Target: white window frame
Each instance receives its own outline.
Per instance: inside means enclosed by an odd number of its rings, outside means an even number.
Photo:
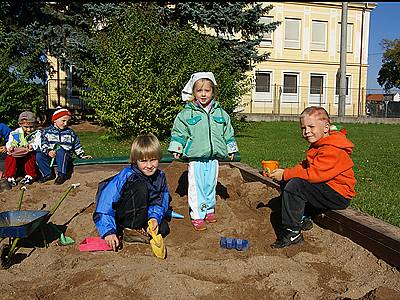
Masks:
[[[282,103],[285,104],[292,104],[294,103],[299,104],[300,86],[299,87],[300,77],[300,73],[298,72],[288,71],[284,71],[282,77]],[[285,92],[285,84],[284,86],[285,80],[285,75],[293,75],[297,77],[296,80],[296,92],[294,93],[288,92],[290,93]]]
[[[273,44],[273,31],[266,33],[263,34],[262,40],[260,44],[260,46],[269,47],[271,47]],[[269,24],[273,22],[273,17],[271,16],[262,16],[260,19],[260,23],[267,24]]]
[[[316,51],[326,51],[327,49],[327,32],[328,22],[326,21],[312,20],[312,24],[311,29],[312,30],[311,35],[311,42],[310,49]],[[316,28],[314,28],[314,24],[315,26],[320,25],[324,25],[323,36],[323,42],[319,41],[315,41],[313,40],[315,31],[316,31]]]
[[[253,102],[272,103],[273,101],[273,83],[272,85],[273,79],[273,73],[271,70],[259,69],[254,71],[254,87]],[[256,81],[257,73],[260,73],[269,74],[270,78],[269,91],[267,92],[257,92],[256,89]]]
[[[301,49],[301,43],[300,45],[301,35],[301,19],[293,18],[285,18],[284,38],[284,48],[293,49]],[[298,31],[297,36],[298,34],[298,39],[289,39],[287,38],[287,34],[288,22],[297,22],[298,26]],[[289,44],[292,43],[294,44]]]
[[[309,80],[308,97],[308,101],[310,105],[317,105],[315,104],[321,105],[325,105],[327,102],[327,75],[328,74],[324,73],[311,72],[309,75]],[[314,96],[318,94],[312,94],[311,91],[311,77],[313,76],[318,76],[323,77],[322,81],[323,85],[322,92],[322,98],[319,94],[319,96]]]
[[[347,87],[348,94],[346,94],[346,105],[350,105],[352,101],[352,75],[350,74],[346,74],[346,78],[348,78],[348,82]],[[338,105],[339,101],[339,96],[336,92],[339,83],[337,79],[335,81],[335,91],[334,104],[337,105]]]
[[[352,23],[348,23],[347,26],[347,53],[352,53],[353,51],[353,32],[354,24]],[[340,52],[341,34],[341,22],[339,22],[338,25],[338,40],[337,38],[338,43],[337,52]]]

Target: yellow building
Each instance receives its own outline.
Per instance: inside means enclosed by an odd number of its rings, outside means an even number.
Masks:
[[[337,115],[338,107],[338,94],[339,82],[336,77],[340,66],[340,43],[342,2],[262,2],[266,6],[272,4],[273,6],[268,15],[262,17],[262,22],[280,21],[281,23],[274,32],[266,34],[258,49],[260,53],[270,52],[268,61],[256,64],[249,76],[253,76],[254,90],[243,98],[243,112],[250,113],[281,114],[287,115],[298,114],[306,107],[312,105],[319,105],[325,107],[330,114]],[[347,80],[346,99],[346,116],[356,116],[365,114],[365,106],[368,60],[368,48],[370,13],[375,7],[375,3],[361,2],[349,2],[348,6],[347,33],[347,59],[346,76]]]
[[[81,110],[85,108],[85,104],[80,98],[80,91],[81,87],[77,81],[80,78],[75,78],[74,73],[74,66],[70,66],[67,70],[62,69],[59,62],[54,56],[48,55],[47,59],[48,59],[55,72],[49,75],[47,82],[47,102],[46,104],[48,109],[54,109],[59,106],[65,107],[71,109],[76,109]]]

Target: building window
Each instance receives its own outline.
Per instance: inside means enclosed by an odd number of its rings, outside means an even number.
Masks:
[[[298,19],[292,19],[286,18],[285,21],[285,28],[284,47],[287,48],[291,48],[300,49],[300,20]]]
[[[353,24],[349,23],[347,25],[347,53],[351,53],[353,50]],[[339,23],[338,26],[338,40],[337,38],[338,44],[338,52],[340,52],[341,34],[341,23]]]
[[[260,44],[262,46],[272,46],[272,31],[271,31],[263,34],[262,40]],[[273,17],[264,16],[260,18],[260,22],[263,24],[269,24],[273,22]]]
[[[350,94],[351,86],[351,77],[350,75],[346,75],[346,104],[350,104],[351,92]],[[335,100],[335,104],[337,104],[338,103],[340,86],[339,76],[336,76],[336,83]]]
[[[272,73],[267,71],[256,71],[255,76],[255,85],[254,102],[272,102],[273,100],[271,85]]]
[[[327,22],[321,21],[314,21],[313,19],[312,24],[312,33],[311,46],[311,50],[319,50],[324,51],[326,50]]]
[[[310,91],[309,103],[312,104],[321,104],[319,105],[326,103],[325,100],[326,99],[325,94],[326,96],[324,85],[325,79],[325,75],[319,74],[311,74],[310,77]]]
[[[295,73],[284,73],[283,76],[283,102],[288,103],[298,103],[298,78],[299,74]]]
[[[271,75],[270,73],[262,72],[256,72],[256,92],[270,92],[270,80]]]

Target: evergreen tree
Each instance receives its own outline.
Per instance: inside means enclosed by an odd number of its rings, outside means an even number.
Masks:
[[[221,41],[222,50],[229,51],[231,56],[234,58],[234,63],[243,71],[249,70],[252,66],[252,62],[256,63],[267,59],[270,53],[261,54],[257,53],[257,47],[261,42],[263,34],[274,31],[281,22],[273,22],[269,24],[261,23],[260,18],[268,14],[269,10],[272,9],[272,5],[268,5],[258,2],[180,2],[158,1],[159,12],[164,22],[172,22],[176,20],[183,26],[190,24],[206,32],[206,28],[212,29]]]

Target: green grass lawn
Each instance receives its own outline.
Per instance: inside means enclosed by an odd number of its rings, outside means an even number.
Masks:
[[[354,170],[356,175],[357,183],[356,188],[357,194],[352,202],[351,206],[396,226],[400,227],[400,186],[399,182],[400,160],[400,125],[374,124],[344,124],[347,130],[347,137],[356,145],[352,157],[355,164]],[[297,122],[251,122],[236,134],[242,162],[261,170],[261,160],[278,160],[281,167],[289,167],[304,159],[308,144],[301,137],[299,126]],[[104,133],[78,132],[82,143],[87,153],[95,157],[129,156],[131,140],[121,141],[106,137]]]

